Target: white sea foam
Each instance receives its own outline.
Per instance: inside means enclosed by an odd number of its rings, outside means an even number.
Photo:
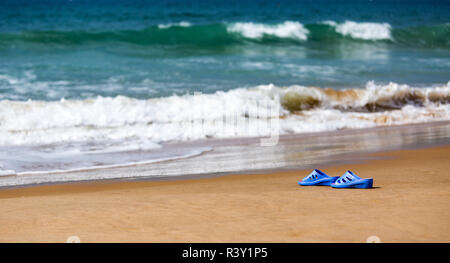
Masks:
[[[450,84],[426,88],[415,88],[394,83],[379,85],[369,81],[365,89],[334,90],[300,86],[280,87],[273,85],[264,85],[251,88],[240,88],[225,92],[221,91],[211,94],[175,96],[155,99],[141,100],[120,96],[113,98],[100,97],[84,100],[64,100],[48,102],[40,101],[0,101],[0,145],[44,144],[66,142],[95,141],[113,141],[112,150],[123,149],[119,142],[123,142],[127,150],[155,148],[161,142],[176,140],[182,141],[209,138],[220,138],[258,136],[265,136],[274,131],[270,129],[259,129],[242,125],[248,119],[249,113],[257,110],[262,118],[257,120],[261,126],[270,118],[280,118],[280,133],[321,131],[348,128],[359,128],[385,125],[444,120],[450,119]],[[236,114],[238,122],[234,127],[223,126],[221,122],[230,113]],[[263,100],[279,106],[280,111],[275,111],[261,104]],[[301,109],[302,114],[291,114]],[[102,147],[101,151],[109,151]]]
[[[16,174],[17,173],[13,170],[1,170],[0,168],[0,177],[4,177],[15,176]]]
[[[282,23],[273,25],[267,24],[248,22],[240,22],[229,24],[227,27],[227,31],[233,33],[237,33],[247,38],[256,39],[261,39],[265,36],[273,36],[281,38],[287,38],[299,40],[307,40],[310,32],[301,23],[293,21],[286,21]],[[372,40],[385,40],[392,39],[391,32],[391,24],[385,23],[361,22],[347,21],[340,23],[328,20],[321,23],[334,27],[336,32],[344,36],[349,36],[355,39]]]
[[[259,23],[245,22],[241,22],[230,24],[227,28],[228,32],[238,33],[247,38],[256,39],[260,39],[264,37],[264,35],[275,36],[281,38],[289,38],[299,40],[307,40],[307,36],[310,32],[300,23],[291,21],[287,21],[281,24],[271,25]]]
[[[372,40],[385,40],[392,39],[391,32],[391,26],[387,23],[358,22],[348,21],[341,23],[337,23],[333,21],[324,21],[323,23],[334,27],[337,33],[339,33],[345,36],[349,36],[355,39]]]
[[[8,75],[0,75],[0,84],[3,81],[9,83],[7,84],[14,85],[20,83],[20,80],[16,78],[12,77]]]
[[[144,165],[174,160],[184,159],[194,157],[200,155],[213,149],[210,146],[209,148],[200,148],[196,149],[184,154],[171,156],[172,157],[161,157],[149,160],[138,161],[132,162],[123,162],[118,164],[98,165],[86,167],[71,168],[62,170],[55,170],[35,171],[31,171],[17,172],[13,170],[0,171],[0,176],[8,176],[35,175],[45,174],[46,175],[73,172],[88,171],[102,169],[118,168],[139,165]],[[132,176],[121,176],[121,178],[134,177]],[[106,177],[101,179],[107,179]],[[93,178],[89,178],[88,180]],[[77,181],[80,179],[76,179]],[[3,175],[2,172],[5,174]]]
[[[165,29],[176,26],[181,27],[190,27],[191,25],[191,23],[190,22],[182,21],[177,23],[160,24],[158,26],[159,29]]]
[[[12,76],[4,74],[0,74],[0,84],[3,82],[5,82],[10,85],[22,85],[30,82],[31,81],[36,79],[36,77],[33,73],[32,71],[26,71],[21,75],[23,76]]]

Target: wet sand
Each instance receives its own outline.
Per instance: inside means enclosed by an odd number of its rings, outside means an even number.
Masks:
[[[173,142],[160,149],[149,152],[118,152],[109,154],[126,162],[126,158],[120,156],[142,154],[140,161],[149,162],[145,158],[152,154],[164,158],[181,153],[195,152],[201,149],[209,149],[201,154],[188,158],[184,158],[137,165],[127,165],[119,161],[119,165],[115,167],[98,169],[98,165],[77,171],[49,173],[37,169],[30,172],[19,172],[13,176],[0,176],[0,188],[22,185],[30,185],[58,183],[80,181],[89,181],[113,179],[136,180],[167,180],[192,178],[209,177],[226,174],[240,174],[278,172],[289,170],[312,169],[318,167],[347,164],[372,159],[365,155],[368,153],[407,149],[431,147],[442,145],[450,145],[450,120],[440,122],[424,123],[362,129],[354,129],[302,134],[281,135],[276,145],[268,147],[261,146],[261,138],[212,139],[187,142]],[[86,154],[86,158],[93,157],[93,154]],[[25,155],[23,161],[28,161]],[[54,165],[58,168],[58,161]]]
[[[347,165],[319,167],[331,175],[341,175],[349,167],[361,177],[374,177],[374,189],[334,189],[327,187],[299,187],[296,181],[310,172],[305,170],[285,171],[263,174],[232,175],[210,178],[168,181],[108,181],[0,189],[0,242],[65,242],[68,237],[76,235],[84,242],[365,242],[369,236],[378,236],[382,242],[450,242],[450,145],[431,148],[366,154],[370,160]],[[360,154],[354,158],[360,160]]]

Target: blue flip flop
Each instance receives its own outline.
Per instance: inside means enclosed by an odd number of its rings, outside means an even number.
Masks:
[[[348,171],[333,183],[330,185],[334,188],[362,188],[364,189],[373,187],[373,180],[372,178],[364,179],[361,178],[349,170]]]
[[[302,186],[330,186],[330,184],[336,181],[339,177],[331,177],[326,174],[318,169],[314,169],[309,175],[302,179],[303,180],[298,182],[298,184]]]

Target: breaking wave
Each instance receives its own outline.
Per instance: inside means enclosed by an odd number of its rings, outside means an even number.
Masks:
[[[287,21],[280,24],[273,25],[269,25],[258,23],[234,23],[227,27],[228,32],[237,33],[247,38],[254,39],[260,39],[266,36],[281,38],[287,38],[299,40],[307,40],[307,36],[309,32],[302,24],[298,22]]]
[[[391,28],[390,24],[386,23],[359,23],[351,21],[347,21],[343,23],[339,24],[333,21],[327,21],[323,23],[334,28],[336,32],[344,36],[348,36],[354,39],[371,40],[388,40],[392,39],[391,32]]]
[[[280,122],[279,130],[281,134],[324,131],[329,130],[371,127],[375,126],[444,120],[450,119],[450,82],[445,85],[422,88],[418,88],[392,83],[385,85],[378,85],[370,81],[364,89],[351,89],[339,90],[300,86],[279,87],[274,85],[264,85],[251,88],[239,88],[225,92],[221,91],[211,94],[174,96],[144,100],[135,99],[122,96],[114,97],[100,97],[82,100],[38,101],[0,101],[0,145],[40,144],[70,141],[122,141],[126,143],[137,140],[142,147],[144,141],[151,141],[150,148],[155,147],[154,143],[212,138],[220,138],[265,136],[274,130],[254,130],[239,126],[227,127],[218,124],[231,112],[241,121],[248,120],[249,114],[257,108],[261,117],[257,121],[261,123],[276,119]],[[262,105],[261,102],[271,102],[270,107]],[[194,122],[200,120],[201,126],[196,126]],[[186,124],[191,124],[190,128],[186,130]]]
[[[296,21],[287,21],[276,24],[268,24],[249,22],[203,24],[192,24],[186,21],[174,23],[162,24],[139,30],[98,31],[27,31],[15,33],[0,33],[0,47],[8,46],[12,43],[19,42],[31,44],[60,45],[77,45],[114,42],[142,45],[191,45],[209,47],[223,46],[253,42],[266,45],[277,43],[292,43],[298,46],[309,41],[322,42],[327,44],[344,41],[381,41],[393,44],[434,48],[437,47],[450,48],[450,24],[442,24],[425,26],[403,27],[393,27],[387,23],[361,22],[347,21],[340,23],[333,21],[327,21],[304,25]]]

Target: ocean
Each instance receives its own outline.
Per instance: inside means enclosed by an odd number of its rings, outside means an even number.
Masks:
[[[235,1],[65,0],[0,0],[0,169],[19,173],[57,171],[140,163],[150,163],[191,157],[210,152],[213,148],[203,146],[173,149],[169,144],[217,139],[246,138],[270,135],[275,131],[282,135],[309,133],[450,120],[450,1],[335,1],[327,0],[305,1],[268,1],[246,0]],[[246,120],[253,108],[261,109],[262,101],[274,105],[277,111],[267,111],[257,122],[277,119],[277,125],[262,130],[240,125],[239,120]],[[232,128],[218,125],[230,112],[236,115],[236,123]]]

